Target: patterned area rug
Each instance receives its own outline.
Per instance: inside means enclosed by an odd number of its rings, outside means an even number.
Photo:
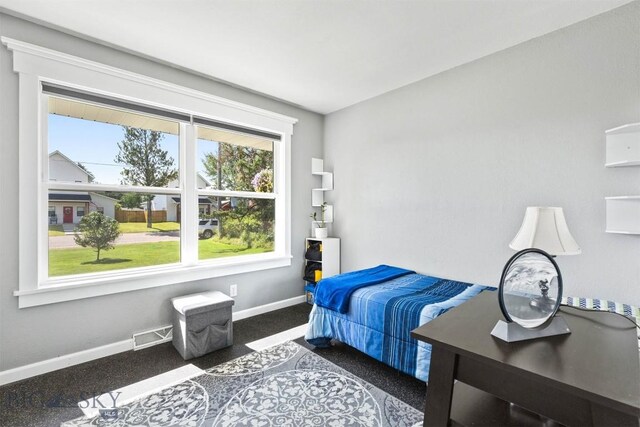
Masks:
[[[299,426],[413,426],[421,424],[422,413],[293,342],[288,342],[261,351],[252,353],[209,369],[202,375],[142,398],[93,418],[79,418],[62,424],[63,427],[92,426]]]

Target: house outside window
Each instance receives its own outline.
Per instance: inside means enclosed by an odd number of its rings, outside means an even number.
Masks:
[[[16,293],[20,308],[51,303],[290,265],[290,141],[295,119],[110,67],[4,38],[2,42],[14,53],[14,69],[21,78],[20,155],[20,182],[21,206],[49,206],[58,214],[58,223],[76,223],[94,211],[118,221],[121,232],[134,234],[142,225],[143,235],[153,233],[138,218],[151,219],[152,224],[174,227],[162,231],[167,241],[161,248],[128,248],[114,240],[114,250],[100,252],[110,261],[102,263],[91,246],[62,251],[43,226],[34,237],[32,224],[42,212],[21,212],[20,232],[21,242],[20,288]],[[155,165],[161,179],[149,182],[142,179],[149,174],[148,165],[136,164],[135,147],[141,144],[154,145]],[[212,239],[199,239],[198,218],[203,215],[216,220],[221,232]],[[236,176],[231,172],[240,163],[247,173]],[[99,153],[98,158],[87,155],[87,145]],[[75,130],[83,128],[83,139],[74,138]],[[43,183],[37,176],[49,177]]]

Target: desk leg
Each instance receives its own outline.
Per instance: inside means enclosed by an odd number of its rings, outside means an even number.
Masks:
[[[454,383],[456,369],[458,358],[456,354],[440,347],[433,346],[432,350],[428,384],[426,394],[426,402],[423,426],[447,426],[449,423]]]

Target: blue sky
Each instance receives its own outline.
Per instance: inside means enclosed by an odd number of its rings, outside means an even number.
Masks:
[[[124,132],[121,126],[51,114],[48,116],[48,152],[59,151],[74,161],[83,163],[86,168],[94,174],[96,182],[107,184],[120,184],[122,166],[116,164],[114,160],[119,150],[117,144],[124,138]],[[179,145],[177,135],[166,134],[160,143],[162,148],[174,159],[174,163],[177,169]],[[217,142],[198,140],[198,159],[203,159],[204,153],[217,152]],[[198,161],[198,169],[203,175],[208,178],[200,161]]]

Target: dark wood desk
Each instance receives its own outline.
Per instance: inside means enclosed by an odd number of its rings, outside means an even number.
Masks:
[[[452,402],[454,394],[454,379],[473,387],[462,385],[468,398],[469,390],[482,390],[500,399],[569,426],[614,425],[639,425],[640,409],[640,362],[636,330],[631,323],[617,315],[605,312],[587,312],[563,307],[558,315],[563,316],[571,330],[571,334],[513,343],[507,343],[489,335],[498,319],[504,320],[499,308],[497,292],[485,292],[411,332],[412,337],[433,345],[426,401],[424,426],[445,426],[459,418],[467,420],[473,411],[468,402]]]

